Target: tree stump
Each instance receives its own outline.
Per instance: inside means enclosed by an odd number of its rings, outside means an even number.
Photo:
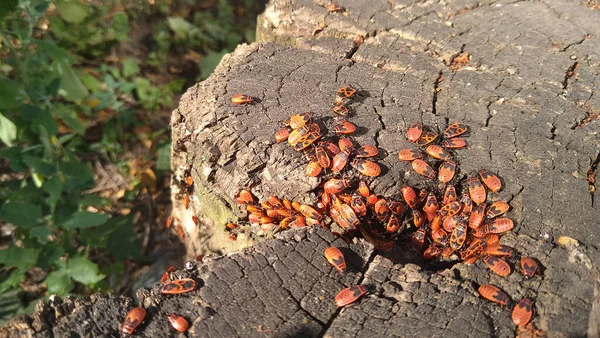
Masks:
[[[597,334],[596,281],[598,277],[600,206],[592,205],[585,174],[600,153],[598,89],[600,69],[598,44],[600,12],[592,2],[547,1],[510,3],[469,1],[448,3],[340,1],[341,12],[329,13],[325,2],[273,0],[259,19],[257,36],[262,43],[241,46],[223,60],[210,78],[187,91],[173,115],[173,167],[179,182],[190,172],[194,182],[189,209],[181,202],[185,187],[174,184],[174,214],[185,230],[189,258],[208,251],[229,252],[252,244],[255,238],[245,235],[232,242],[223,230],[226,222],[244,216],[233,198],[240,188],[250,188],[261,199],[271,194],[313,204],[319,179],[305,177],[305,159],[285,144],[274,144],[273,133],[294,113],[309,111],[325,126],[332,122],[331,106],[336,89],[349,83],[361,89],[358,99],[351,104],[350,120],[361,128],[354,138],[359,144],[375,144],[381,151],[382,176],[368,181],[377,195],[396,196],[404,184],[431,189],[435,184],[416,175],[409,166],[396,158],[399,150],[410,146],[403,133],[416,121],[443,129],[450,123],[463,122],[470,127],[469,147],[457,153],[462,177],[484,167],[502,176],[505,188],[497,196],[513,206],[508,216],[517,224],[513,232],[502,237],[502,242],[540,261],[543,274],[526,281],[516,272],[502,279],[480,265],[455,264],[442,267],[424,263],[413,251],[401,246],[382,256],[362,240],[348,246],[323,229],[291,230],[278,235],[276,240],[261,242],[238,253],[212,259],[189,272],[201,282],[197,291],[177,297],[159,295],[159,286],[137,292],[141,303],[150,313],[136,334],[156,338],[170,335],[165,316],[175,312],[191,321],[190,336],[362,336],[411,336],[511,337],[515,331],[509,311],[477,297],[477,285],[492,283],[506,290],[515,302],[525,295],[535,300],[535,326],[553,336],[584,336]],[[132,304],[128,298],[96,296],[89,299],[41,303],[32,317],[19,317],[2,330],[18,336],[114,335]],[[357,303],[338,311],[332,299],[340,288],[358,283],[370,285],[370,293]],[[344,247],[352,262],[351,272],[343,276],[328,265],[321,253],[331,243]],[[259,98],[259,103],[242,106],[232,106],[230,98],[239,92]],[[315,32],[316,24],[328,24],[321,32]],[[565,244],[561,235],[578,239]],[[363,43],[354,42],[358,34],[364,36]],[[198,226],[192,220],[192,215],[201,218]]]

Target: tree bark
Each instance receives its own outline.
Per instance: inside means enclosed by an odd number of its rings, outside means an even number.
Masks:
[[[291,114],[309,110],[322,125],[331,125],[333,93],[348,82],[360,89],[359,99],[352,103],[350,120],[361,127],[354,139],[361,144],[375,144],[381,151],[382,176],[368,182],[377,195],[396,196],[404,184],[430,189],[438,188],[414,173],[408,164],[398,161],[397,151],[411,146],[403,134],[415,121],[443,129],[450,123],[462,122],[470,126],[469,146],[457,154],[462,178],[483,167],[501,175],[505,186],[496,198],[510,201],[515,230],[502,237],[502,243],[514,247],[520,254],[535,257],[542,265],[542,274],[526,281],[517,271],[505,278],[494,275],[481,264],[425,265],[413,251],[401,246],[382,256],[361,240],[347,248],[354,269],[342,276],[326,263],[321,252],[331,244],[346,246],[324,229],[286,231],[278,239],[259,243],[241,252],[210,260],[189,273],[202,281],[197,292],[176,297],[159,295],[159,286],[137,292],[142,306],[150,310],[147,320],[135,333],[149,338],[169,335],[166,316],[174,311],[193,322],[189,336],[404,336],[510,337],[516,331],[508,310],[478,298],[477,285],[492,283],[506,290],[514,302],[526,296],[535,300],[534,326],[556,337],[592,336],[599,326],[594,299],[599,262],[600,206],[592,205],[585,173],[600,152],[598,129],[600,54],[600,11],[590,2],[550,1],[483,2],[469,1],[400,3],[395,1],[338,1],[345,11],[329,14],[326,2],[273,0],[258,20],[258,43],[241,46],[223,60],[210,78],[187,91],[173,115],[173,169],[180,178],[190,170],[195,182],[188,210],[181,201],[184,189],[174,185],[174,213],[185,230],[189,258],[207,252],[231,252],[254,243],[257,233],[251,228],[232,242],[223,230],[225,223],[244,216],[233,198],[240,188],[250,188],[261,199],[271,194],[313,204],[319,179],[305,177],[305,160],[286,144],[275,144],[273,134]],[[40,305],[32,317],[19,317],[2,330],[20,336],[114,335],[132,304],[127,297],[97,296],[80,301],[66,300]],[[332,297],[343,287],[358,283],[371,287],[368,296],[341,311],[336,309]],[[232,106],[230,97],[239,93],[260,98],[259,103],[243,106]],[[579,240],[568,245],[558,239],[565,235]],[[327,23],[325,30],[312,35],[318,23]],[[353,41],[358,34],[366,37],[359,47]],[[193,214],[202,219],[198,227],[192,220]]]

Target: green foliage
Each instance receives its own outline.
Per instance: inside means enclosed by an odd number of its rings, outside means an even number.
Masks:
[[[89,157],[116,159],[124,129],[136,122],[126,110],[120,96],[131,94],[138,89],[135,83],[140,75],[140,67],[132,60],[125,60],[122,71],[114,67],[104,67],[98,72],[104,79],[85,73],[73,67],[79,58],[65,47],[86,55],[98,55],[108,44],[127,39],[127,17],[124,12],[110,14],[112,23],[105,20],[109,6],[92,6],[73,0],[54,1],[57,15],[47,17],[50,2],[42,0],[22,0],[18,1],[3,1],[0,5],[0,39],[0,140],[4,146],[0,150],[0,156],[10,162],[11,173],[0,182],[0,221],[14,227],[13,242],[0,253],[0,305],[0,323],[15,314],[28,311],[35,302],[28,304],[19,285],[25,280],[27,272],[35,268],[45,271],[44,283],[49,294],[67,295],[75,290],[79,292],[100,286],[109,287],[101,266],[89,259],[96,250],[106,250],[116,259],[140,259],[139,245],[134,241],[132,218],[115,216],[102,211],[107,203],[85,192],[96,185]],[[86,130],[100,109],[111,109],[120,113],[106,123],[113,132],[95,143],[86,142]],[[172,103],[166,97],[158,103],[151,93],[144,96],[153,110]],[[53,28],[51,37],[37,26],[42,18],[47,18]],[[122,271],[123,265],[113,265],[107,271],[116,276]],[[116,238],[119,246],[107,243]],[[149,93],[152,87],[148,83],[144,89]]]
[[[3,177],[0,183],[0,226],[13,232],[0,254],[0,325],[15,314],[31,311],[36,302],[31,300],[53,294],[83,294],[96,290],[108,289],[120,283],[119,278],[125,267],[123,260],[141,260],[140,245],[134,233],[133,215],[117,215],[111,201],[89,192],[95,185],[92,161],[108,163],[126,173],[129,158],[129,145],[142,139],[131,131],[150,124],[139,113],[172,110],[174,96],[182,92],[186,81],[193,81],[196,74],[179,79],[164,75],[189,52],[197,65],[200,80],[208,77],[225,54],[230,52],[240,43],[253,41],[255,16],[244,11],[255,6],[255,2],[247,0],[239,12],[227,0],[217,0],[213,8],[204,8],[195,0],[124,1],[120,0],[89,1],[83,0],[0,0],[0,153]],[[170,169],[171,142],[164,137],[165,129],[150,131],[146,139],[153,142],[151,149],[157,154],[155,169],[160,176]],[[129,33],[136,20],[145,23],[152,33],[143,46],[147,50],[122,58],[114,53],[118,46],[131,43]],[[32,294],[20,286],[27,283],[32,271],[41,272],[41,278],[35,281],[46,286],[46,294]],[[134,201],[143,185],[138,179],[124,195],[122,201]]]

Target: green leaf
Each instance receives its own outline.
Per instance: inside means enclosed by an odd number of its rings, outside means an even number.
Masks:
[[[87,257],[83,256],[78,256],[71,258],[67,261],[69,273],[72,279],[81,283],[88,285],[94,284],[105,278],[105,275],[99,273],[98,265],[90,261]]]
[[[6,222],[11,223],[18,227],[25,228],[31,228],[39,224],[39,222],[42,216],[42,211],[40,206],[28,203],[13,201],[4,204],[0,209],[0,218]]]
[[[114,217],[109,220],[108,226],[115,229],[110,235],[107,244],[108,250],[112,253],[116,260],[131,259],[141,259],[141,249],[139,241],[136,240],[133,227],[132,215],[127,216],[120,216]]]
[[[66,100],[73,102],[79,102],[85,98],[89,94],[87,89],[79,79],[75,73],[71,66],[66,59],[56,60],[55,64],[57,70],[61,76],[61,93]]]
[[[86,194],[81,198],[80,203],[80,204],[82,208],[86,208],[90,206],[92,206],[96,208],[107,207],[111,205],[111,201],[109,199],[100,197],[100,196],[93,194]]]
[[[129,23],[127,14],[124,12],[115,13],[112,17],[112,26],[116,33],[115,38],[119,41],[129,41]]]
[[[158,156],[156,164],[156,168],[159,172],[160,171],[170,170],[171,166],[171,143],[170,141],[165,143],[158,148]]]
[[[44,191],[50,196],[46,200],[51,210],[51,214],[54,214],[55,209],[58,202],[61,196],[62,191],[63,187],[63,183],[58,175],[54,175],[54,176],[45,182],[43,186]]]
[[[87,211],[79,211],[74,214],[71,219],[70,219],[62,225],[66,229],[84,228],[89,227],[98,226],[104,224],[110,217],[106,214],[95,213]]]
[[[176,35],[182,38],[185,38],[190,31],[195,28],[195,26],[189,22],[182,18],[176,17],[168,17],[167,21],[169,28],[174,31]]]
[[[36,135],[40,135],[40,126],[44,127],[48,134],[53,135],[58,134],[58,125],[50,112],[46,110],[41,109],[35,106],[25,104],[20,107],[21,114],[19,117],[25,121],[31,122],[28,125],[30,130]]]
[[[11,147],[14,140],[16,140],[17,129],[15,124],[11,120],[7,118],[0,112],[0,139],[6,146]]]
[[[122,71],[123,75],[125,78],[139,74],[140,70],[140,68],[134,59],[130,58],[128,58],[123,61]]]
[[[58,261],[64,253],[64,249],[60,246],[54,243],[50,243],[44,246],[43,246],[38,257],[36,265],[42,269],[46,270],[53,266],[65,262]]]
[[[16,9],[16,8],[18,4],[19,0],[2,0],[4,1],[0,1],[0,19],[9,14]]]
[[[48,177],[52,175],[56,172],[56,167],[44,159],[25,154],[23,157],[23,162],[25,163],[30,167],[37,173],[43,176]]]
[[[0,294],[0,326],[4,326],[6,322],[13,318],[17,314],[25,312],[25,305],[20,296],[25,292],[20,288],[14,288]]]
[[[63,296],[68,295],[75,285],[72,282],[65,262],[61,261],[57,261],[58,269],[52,272],[46,277],[45,282],[48,288],[48,294],[57,294]]]
[[[20,267],[15,270],[11,272],[7,279],[3,280],[0,284],[0,294],[11,288],[18,286],[25,278],[25,275],[29,268],[26,268]]]
[[[101,90],[102,86],[102,82],[95,77],[94,75],[83,72],[80,76],[80,78],[83,83],[90,91],[95,92]]]
[[[21,248],[17,247],[13,244],[7,249],[0,251],[0,264],[4,264],[9,267],[19,267],[27,269],[34,267],[39,253],[37,250],[29,248]]]
[[[61,164],[62,172],[65,177],[64,183],[65,181],[64,191],[71,191],[75,189],[86,189],[90,188],[94,186],[94,179],[93,174],[90,168],[87,164],[80,162],[73,161],[69,161]]]
[[[23,152],[22,154],[22,148],[15,146],[16,147],[5,148],[0,150],[0,156],[10,161],[10,169],[16,172],[21,172],[29,169],[23,162],[22,159]]]
[[[76,24],[82,23],[88,15],[88,6],[81,4],[75,1],[55,1],[56,8],[59,14],[63,19],[65,21],[69,23]]]
[[[35,44],[51,56],[54,60],[60,60],[65,59],[67,58],[67,54],[66,50],[56,45],[56,43],[52,40],[49,39],[45,40],[34,40],[34,44]]]
[[[52,229],[48,226],[39,226],[31,229],[30,232],[31,235],[39,240],[39,242],[43,244],[47,244],[49,240],[48,236],[52,234]]]
[[[70,109],[60,110],[56,111],[56,115],[60,118],[79,135],[85,135],[85,127],[82,123],[77,116],[77,113]]]
[[[199,66],[200,67],[201,75],[202,79],[205,79],[209,77],[220,62],[223,56],[229,52],[226,50],[222,50],[219,52],[210,52],[206,54]]]
[[[14,81],[6,79],[0,79],[0,109],[10,109],[15,107],[19,104],[19,100],[18,96],[21,89],[21,85]]]

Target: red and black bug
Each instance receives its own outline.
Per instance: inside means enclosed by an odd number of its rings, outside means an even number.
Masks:
[[[348,187],[349,187],[349,181],[346,179],[337,179],[333,178],[325,182],[325,183],[323,187],[325,192],[327,193],[336,194],[341,192]]]
[[[142,323],[146,315],[146,310],[140,307],[136,307],[129,311],[125,318],[121,328],[121,333],[127,335],[131,335],[136,328]]]
[[[324,253],[325,257],[329,263],[333,265],[338,271],[343,273],[345,272],[347,267],[346,264],[343,253],[336,247],[330,247],[326,249]]]
[[[417,141],[421,136],[423,132],[423,125],[419,123],[416,123],[409,128],[406,135],[408,140],[413,143]]]
[[[453,231],[450,238],[450,247],[455,250],[459,250],[464,244],[467,236],[467,226],[466,221],[462,217],[456,224],[456,226]]]
[[[335,302],[338,307],[342,307],[350,304],[354,302],[364,295],[367,291],[363,285],[356,285],[344,289],[339,292],[335,297]]]
[[[481,285],[478,289],[478,291],[482,297],[493,302],[498,303],[504,305],[508,305],[510,300],[506,292],[495,286],[490,284]]]
[[[443,141],[442,141],[441,145],[443,148],[450,149],[457,149],[465,147],[468,145],[466,140],[462,138],[458,138],[447,139]]]
[[[415,227],[420,228],[425,222],[425,218],[424,213],[416,209],[413,209],[412,212],[413,219],[413,223]]]
[[[439,214],[444,217],[451,217],[458,214],[460,211],[462,206],[460,202],[456,201],[444,205],[439,211]]]
[[[374,204],[374,209],[376,216],[379,220],[384,220],[387,216],[389,212],[389,209],[387,205],[387,201],[385,199],[381,198]]]
[[[175,272],[176,267],[174,266],[170,266],[165,272],[161,278],[160,283],[164,283],[165,282],[169,279],[170,275],[174,270]]]
[[[419,251],[423,248],[425,241],[426,234],[426,230],[425,227],[421,227],[414,233],[413,234],[410,241],[411,245],[417,250]]]
[[[415,172],[430,179],[434,179],[435,177],[435,172],[431,166],[426,162],[420,159],[416,159],[411,162],[411,164]]]
[[[287,140],[290,135],[291,131],[292,130],[288,127],[284,127],[276,132],[275,133],[274,135],[277,143],[279,143]]]
[[[336,91],[334,103],[336,105],[340,105],[346,100],[352,97],[357,91],[357,89],[351,85],[347,85],[347,86],[341,88]]]
[[[314,161],[310,161],[307,165],[306,170],[306,175],[310,177],[318,177],[322,170],[322,168],[318,163]]]
[[[457,200],[457,195],[455,186],[449,185],[445,189],[443,197],[442,204],[445,205],[452,202]]]
[[[336,155],[333,158],[332,164],[332,168],[331,168],[334,173],[338,173],[342,171],[345,167],[348,161],[352,151],[347,149],[340,152]]]
[[[429,145],[425,150],[426,153],[430,156],[436,159],[443,160],[448,160],[451,158],[451,154],[439,145]]]
[[[357,159],[352,160],[351,165],[363,175],[370,177],[376,177],[380,175],[381,171],[381,169],[379,165],[373,161],[357,158]]]
[[[511,256],[513,252],[512,248],[505,245],[497,244],[488,244],[485,248],[485,253],[490,255],[499,256],[509,257]]]
[[[484,186],[482,185],[480,180],[476,177],[472,177],[467,180],[467,182],[468,188],[471,199],[474,203],[478,205],[486,201],[486,192]]]
[[[443,135],[445,139],[449,139],[463,134],[467,131],[468,127],[465,124],[461,123],[455,123],[451,125],[444,131]]]
[[[376,147],[372,145],[365,145],[355,150],[355,157],[360,158],[373,157],[378,155],[379,151],[378,151],[377,147]]]
[[[231,102],[234,104],[239,105],[252,103],[256,101],[257,100],[253,97],[248,95],[240,94],[236,94],[231,98]]]
[[[525,277],[529,278],[533,277],[538,269],[538,265],[536,261],[533,259],[529,257],[522,257],[520,261],[521,268]]]
[[[177,294],[189,292],[194,291],[196,287],[196,281],[190,278],[185,278],[171,281],[164,284],[161,289],[161,293],[166,294]]]
[[[453,161],[447,160],[442,163],[439,168],[438,177],[439,182],[443,183],[447,183],[451,181],[454,176],[456,172],[457,166],[455,162]]]
[[[496,175],[488,170],[484,169],[479,171],[479,175],[481,178],[483,182],[489,190],[493,192],[497,192],[502,189],[502,184],[500,178]]]
[[[348,115],[349,111],[348,107],[341,105],[334,105],[332,109],[334,113],[335,113],[341,116],[345,116]]]
[[[331,161],[325,149],[319,146],[318,146],[316,147],[315,148],[315,156],[317,161],[322,168],[325,169],[329,168],[331,165]]]
[[[491,219],[501,215],[505,213],[509,210],[510,207],[508,203],[504,201],[497,201],[492,204],[492,205],[488,207],[485,217],[487,219]]]
[[[531,300],[527,298],[523,298],[515,306],[512,313],[512,319],[514,323],[518,326],[523,326],[527,324],[531,319],[533,315],[533,304]]]
[[[417,196],[415,190],[411,187],[407,185],[408,186],[403,186],[401,189],[402,196],[405,201],[409,206],[412,209],[416,208],[417,204]]]
[[[431,131],[424,131],[421,135],[419,139],[415,142],[418,146],[424,146],[429,144],[437,139],[439,135],[435,132]]]
[[[514,224],[512,220],[508,218],[498,218],[489,223],[487,227],[489,233],[498,234],[506,232],[511,230],[514,228]]]
[[[406,149],[404,149],[399,152],[399,159],[403,161],[411,161],[416,159],[420,159],[424,156],[423,155],[420,151],[416,150]]]
[[[189,325],[187,321],[184,317],[174,314],[171,314],[167,319],[173,329],[180,332],[185,332],[189,329]]]
[[[352,196],[352,199],[350,205],[351,207],[357,215],[361,216],[365,216],[367,212],[367,208],[362,197],[358,194],[354,193]]]
[[[254,199],[251,193],[247,190],[241,190],[238,194],[236,198],[236,201],[240,204],[250,204],[254,203]]]
[[[504,260],[494,256],[488,255],[486,255],[483,259],[483,261],[488,267],[491,270],[495,273],[503,277],[507,276],[511,273],[511,269],[509,264],[505,261]]]
[[[475,206],[469,217],[469,227],[473,229],[476,229],[480,227],[484,219],[486,205],[482,203],[482,204]]]
[[[169,215],[166,220],[165,222],[165,226],[168,230],[173,223],[174,221],[174,216],[170,215]]]
[[[346,120],[340,120],[333,128],[333,133],[339,135],[341,134],[346,135],[354,133],[357,129],[356,125]]]
[[[289,120],[289,126],[293,129],[297,129],[306,125],[312,120],[312,115],[308,112],[304,112],[291,116]]]

